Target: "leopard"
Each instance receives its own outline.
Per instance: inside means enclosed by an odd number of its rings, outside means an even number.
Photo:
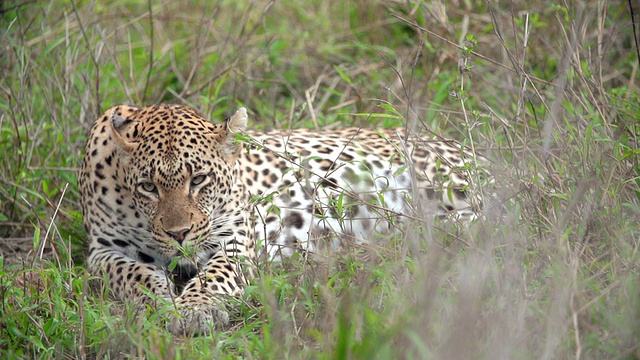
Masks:
[[[482,209],[482,199],[474,194],[473,165],[482,157],[456,141],[409,131],[406,127],[373,129],[358,127],[311,129],[285,129],[259,130],[250,129],[247,109],[240,108],[226,120],[214,124],[186,105],[156,104],[143,107],[120,105],[112,107],[98,118],[89,133],[78,179],[84,226],[89,238],[87,266],[90,273],[105,280],[112,295],[119,300],[157,306],[161,303],[174,307],[166,328],[175,335],[206,335],[217,329],[223,329],[230,321],[229,299],[241,297],[249,281],[259,272],[259,257],[279,262],[299,252],[314,254],[374,242],[382,234],[396,231],[408,219],[441,217],[470,220]]]

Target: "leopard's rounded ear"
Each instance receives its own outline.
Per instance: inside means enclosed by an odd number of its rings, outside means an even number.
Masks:
[[[139,145],[138,136],[139,135],[137,129],[139,122],[128,117],[136,108],[125,106],[118,106],[108,110],[108,121],[111,128],[115,145],[122,150],[128,153],[135,149]]]
[[[246,130],[248,123],[248,117],[246,108],[240,107],[232,117],[227,120],[227,129],[232,133],[240,133]]]
[[[236,134],[241,134],[247,129],[248,123],[248,117],[246,108],[242,107],[237,110],[235,114],[228,119],[228,120],[221,124],[222,128],[220,130],[219,136],[217,140],[220,144],[220,149],[223,155],[230,164],[236,160],[243,146],[241,142],[237,141],[237,137]]]

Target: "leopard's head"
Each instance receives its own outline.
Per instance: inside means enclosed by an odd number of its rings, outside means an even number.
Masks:
[[[197,249],[207,243],[211,246],[210,235],[216,225],[216,218],[224,217],[231,199],[234,181],[233,168],[242,147],[236,140],[235,134],[245,130],[247,123],[247,112],[242,107],[227,121],[214,125],[204,119],[190,108],[178,105],[158,105],[141,108],[123,117],[116,110],[109,116],[115,144],[123,158],[123,171],[126,185],[131,195],[136,212],[146,217],[159,251],[169,257],[178,255],[178,245]]]

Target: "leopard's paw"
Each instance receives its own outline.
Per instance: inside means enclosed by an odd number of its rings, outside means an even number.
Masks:
[[[167,326],[169,331],[175,335],[192,336],[200,336],[207,335],[215,328],[221,328],[229,322],[229,314],[223,307],[213,304],[182,304],[178,302],[177,314],[175,314]]]

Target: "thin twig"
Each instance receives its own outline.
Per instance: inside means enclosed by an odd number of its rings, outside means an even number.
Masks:
[[[100,101],[100,67],[94,53],[92,51],[92,47],[80,17],[74,0],[72,0],[71,4],[73,8],[73,12],[75,16],[83,38],[86,44],[88,51],[89,56],[93,63],[95,71],[95,90],[96,108],[100,109],[101,106]]]
[[[632,26],[634,35],[634,39],[637,56],[637,58],[640,65],[640,48],[638,42],[638,38],[637,33],[634,13],[632,4],[631,0],[628,0],[629,7],[631,15]]]
[[[148,54],[149,64],[142,96],[142,105],[146,102],[147,91],[150,83],[150,79],[152,72],[154,64],[154,28],[152,8],[152,4],[151,0],[148,0],[149,26],[150,24],[150,42]]]
[[[36,255],[38,259],[42,260],[44,250],[48,236],[53,226],[55,220],[60,208],[62,201],[64,198],[67,189],[70,184],[66,183],[63,189],[60,197],[56,207],[52,216],[48,227],[44,237],[40,243],[37,251]]]

